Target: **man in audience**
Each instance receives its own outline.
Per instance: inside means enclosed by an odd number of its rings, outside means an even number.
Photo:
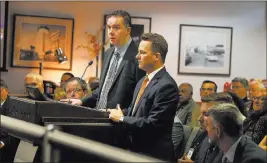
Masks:
[[[71,73],[67,72],[65,73],[61,76],[61,80],[60,85],[58,88],[57,86],[54,92],[54,97],[55,95],[54,99],[58,101],[59,100],[66,98],[66,95],[64,89],[65,82],[71,78],[72,78],[75,76]]]
[[[88,83],[90,88],[92,92],[98,89],[99,87],[99,79],[96,77],[91,77],[88,79]]]
[[[202,99],[202,97],[212,93],[217,92],[217,86],[215,82],[208,80],[207,80],[203,81],[203,82],[200,89],[200,96]]]
[[[176,113],[176,115],[180,120],[183,125],[188,125],[197,126],[197,121],[196,117],[193,121],[192,116],[192,111],[199,110],[199,107],[192,98],[193,92],[193,88],[191,84],[187,83],[182,83],[179,87],[179,102],[178,107]]]
[[[86,82],[78,77],[73,77],[71,78],[66,81],[65,82],[64,89],[66,93],[66,98],[69,99],[71,98],[76,99],[80,99],[89,94],[90,93],[91,93],[90,89],[88,87]]]
[[[164,160],[174,160],[174,154],[172,138],[172,129],[175,113],[179,99],[177,84],[165,69],[164,64],[168,49],[168,45],[163,36],[155,33],[147,33],[142,35],[141,40],[136,58],[139,63],[139,68],[144,70],[147,74],[146,76],[139,81],[135,89],[131,105],[128,109],[128,113],[125,117],[119,106],[115,109],[109,109],[110,114],[109,117],[112,121],[119,122],[124,125],[128,131],[129,141],[129,149],[133,151],[145,154]]]
[[[205,118],[206,124],[206,129],[208,133],[209,141],[217,145],[224,154],[222,161],[224,163],[229,163],[227,162],[236,163],[266,163],[266,152],[259,147],[247,137],[242,135],[242,130],[243,122],[242,117],[240,112],[235,105],[231,104],[218,104],[210,107]]]
[[[247,97],[248,87],[248,83],[247,79],[241,77],[237,77],[233,79],[232,82],[232,92],[238,96],[238,97],[242,99],[246,106],[248,107],[249,101]]]
[[[191,162],[202,163],[202,162],[209,163],[218,162],[222,158],[222,154],[219,149],[219,148],[209,142],[207,135],[207,131],[205,129],[206,125],[204,119],[207,115],[209,108],[213,105],[217,103],[233,103],[233,101],[230,95],[226,93],[220,92],[222,93],[212,93],[208,95],[202,97],[201,100],[202,102],[200,110],[201,113],[199,119],[200,130],[199,131],[192,142],[189,151],[185,151],[185,155],[182,159],[178,159],[180,163],[187,163]]]

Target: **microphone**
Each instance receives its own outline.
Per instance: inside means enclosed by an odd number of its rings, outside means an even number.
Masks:
[[[87,66],[84,71],[81,77],[78,82],[78,83],[75,88],[71,93],[71,95],[68,100],[68,104],[71,104],[71,101],[70,100],[74,94],[74,93],[77,89],[77,88],[81,81],[88,67],[92,65],[93,63],[92,59],[91,61],[89,61]]]

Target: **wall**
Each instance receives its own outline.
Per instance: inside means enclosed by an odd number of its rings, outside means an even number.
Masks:
[[[8,48],[7,52],[8,56],[8,65],[10,65],[11,48],[12,38],[13,19],[12,15],[15,13],[23,14],[49,16],[64,17],[71,17],[75,19],[73,51],[73,68],[71,72],[76,76],[80,76],[88,62],[88,55],[86,51],[82,50],[76,50],[77,45],[86,43],[85,31],[93,33],[103,25],[103,15],[117,9],[122,9],[127,10],[132,16],[139,16],[152,17],[152,32],[156,32],[161,34],[165,37],[169,44],[169,52],[166,61],[166,65],[167,69],[177,82],[177,84],[184,82],[188,82],[192,84],[194,88],[194,98],[199,101],[199,89],[202,81],[206,79],[214,80],[219,86],[219,91],[222,91],[223,83],[230,80],[236,76],[242,76],[248,78],[266,78],[266,7],[265,2],[134,2],[43,2],[10,2],[9,14]],[[178,64],[179,24],[191,24],[221,26],[229,26],[233,27],[232,62],[232,69],[230,77],[222,77],[191,75],[181,75],[177,74]],[[24,90],[23,83],[23,79],[26,74],[31,71],[39,72],[37,69],[12,68],[8,67],[8,72],[2,72],[1,76],[8,84],[11,93],[22,93]],[[60,80],[60,75],[66,71],[44,70],[43,72],[45,80],[51,80],[55,81]],[[95,75],[95,65],[88,69],[86,77]]]

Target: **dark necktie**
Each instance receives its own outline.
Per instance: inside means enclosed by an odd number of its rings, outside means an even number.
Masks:
[[[118,63],[118,62],[120,58],[120,54],[118,52],[114,52],[114,58],[113,63],[112,61],[108,74],[107,72],[106,82],[101,92],[100,97],[98,104],[97,109],[105,109],[107,104],[107,100],[108,94],[114,79],[117,71]]]
[[[222,163],[230,163],[230,161],[226,158],[228,157],[224,156]]]
[[[137,96],[135,102],[132,113],[132,116],[136,108],[136,106],[138,103],[140,99],[140,98],[142,95],[146,87],[149,80],[148,76],[147,75],[144,79],[140,88]]]

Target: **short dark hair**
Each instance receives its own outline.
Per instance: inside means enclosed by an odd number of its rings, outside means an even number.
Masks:
[[[234,82],[239,82],[244,86],[247,91],[248,89],[248,80],[245,78],[240,77],[236,77],[231,81]]]
[[[206,83],[210,83],[214,84],[214,91],[217,92],[217,84],[214,82],[210,80],[204,80],[202,83],[202,85]]]
[[[82,79],[78,77],[73,77],[69,79],[65,82],[64,87],[64,91],[66,91],[66,86],[69,82],[76,81],[79,83],[83,91],[87,91],[88,93],[88,86],[86,82]]]
[[[4,80],[1,79],[0,83],[0,87],[3,88],[8,89],[8,87],[4,81]]]
[[[67,75],[71,77],[71,78],[75,76],[71,73],[69,72],[65,72],[67,73],[63,73],[62,76],[65,75]]]
[[[233,103],[233,99],[232,98],[228,93],[223,92],[215,93],[217,92],[213,93],[212,93],[202,97],[201,100],[203,102],[212,102],[227,103]]]
[[[106,20],[107,20],[111,17],[113,16],[118,17],[122,17],[124,22],[125,27],[130,27],[132,26],[131,21],[131,17],[129,13],[123,10],[118,10],[114,11],[110,14],[108,15]]]
[[[243,129],[243,122],[241,114],[239,110],[235,105],[231,104],[214,104],[216,105],[212,105],[208,111],[208,115],[215,121],[213,124],[215,123],[219,123],[224,133],[231,137],[238,137],[242,135]]]
[[[161,57],[163,63],[165,63],[165,59],[168,51],[168,44],[164,37],[162,35],[155,33],[145,33],[141,36],[141,40],[146,41],[151,41],[152,44],[151,47],[153,53],[160,53]]]

